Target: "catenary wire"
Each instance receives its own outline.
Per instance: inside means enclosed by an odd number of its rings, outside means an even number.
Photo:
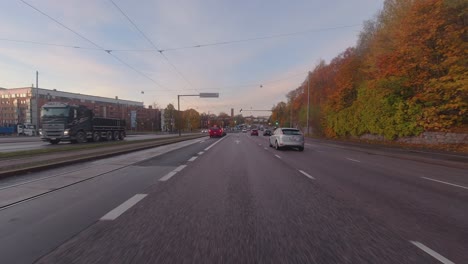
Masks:
[[[162,87],[163,86],[146,74],[140,71],[126,62],[121,59],[113,54],[112,55],[112,50],[108,50],[99,45],[93,41],[67,26],[36,7],[24,0],[19,0],[22,2],[26,5],[43,15],[45,16],[59,25],[71,32],[90,43],[94,46],[110,55],[116,59],[118,61],[131,69],[137,73],[143,76],[151,81],[155,84],[160,87]]]
[[[185,82],[189,84],[189,86],[193,88],[192,84],[184,74],[176,67],[174,63],[171,62],[168,58],[157,46],[152,40],[147,37],[147,36],[133,21],[113,0],[109,0],[118,10],[127,20],[141,35],[150,45],[154,47],[155,51],[157,51],[164,59],[173,69]]]

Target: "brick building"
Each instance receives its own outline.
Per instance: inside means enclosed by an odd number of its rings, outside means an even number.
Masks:
[[[40,107],[48,102],[60,102],[78,105],[83,105],[93,110],[95,115],[99,117],[115,118],[126,119],[127,130],[146,131],[156,131],[160,130],[161,116],[159,109],[145,108],[142,102],[133,101],[116,98],[111,98],[59,91],[55,89],[51,90],[47,89],[26,87],[27,88],[14,88],[10,89],[0,88],[0,126],[14,125],[18,124],[29,123],[40,127]]]

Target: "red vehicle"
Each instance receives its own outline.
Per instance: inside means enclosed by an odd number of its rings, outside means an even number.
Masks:
[[[223,129],[219,127],[213,127],[209,129],[209,136],[212,137],[222,137],[223,135]]]
[[[251,136],[258,136],[258,130],[256,129],[252,129],[251,132]]]

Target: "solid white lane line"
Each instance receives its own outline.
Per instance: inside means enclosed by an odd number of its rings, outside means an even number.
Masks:
[[[202,151],[197,154],[200,155],[204,154],[204,152]]]
[[[410,242],[425,252],[441,262],[441,263],[448,264],[456,264],[443,256],[429,248],[423,244],[417,241],[408,241]]]
[[[172,171],[170,172],[158,180],[161,181],[166,181],[176,174],[178,173],[176,171]]]
[[[174,168],[174,172],[179,172],[184,169],[187,165],[182,165],[178,166],[175,170]]]
[[[276,157],[281,159],[281,157],[280,156],[275,154]]]
[[[187,161],[191,162],[195,160],[196,158],[197,160],[197,156],[194,156],[192,157]]]
[[[430,178],[425,177],[421,177],[421,178],[432,181],[437,182],[444,184],[453,186],[465,189],[468,189],[468,187],[463,186],[451,183],[438,180]]]
[[[212,144],[203,150],[207,151],[208,150],[218,143],[223,140],[227,137],[229,137],[227,135],[223,137]]]
[[[147,194],[136,194],[136,195],[132,197],[102,217],[101,218],[100,220],[114,220],[122,214],[141,200],[147,196]]]
[[[347,158],[345,159],[352,161],[361,163],[359,162],[361,161],[353,159],[349,158]]]
[[[298,171],[300,172],[307,177],[311,179],[315,180],[315,178],[307,173],[301,170]]]

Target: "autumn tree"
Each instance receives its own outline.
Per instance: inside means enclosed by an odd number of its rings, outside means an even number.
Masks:
[[[188,109],[183,112],[183,118],[185,125],[184,127],[188,130],[191,131],[194,129],[196,129],[200,128],[201,124],[200,114],[195,110],[193,109]]]

